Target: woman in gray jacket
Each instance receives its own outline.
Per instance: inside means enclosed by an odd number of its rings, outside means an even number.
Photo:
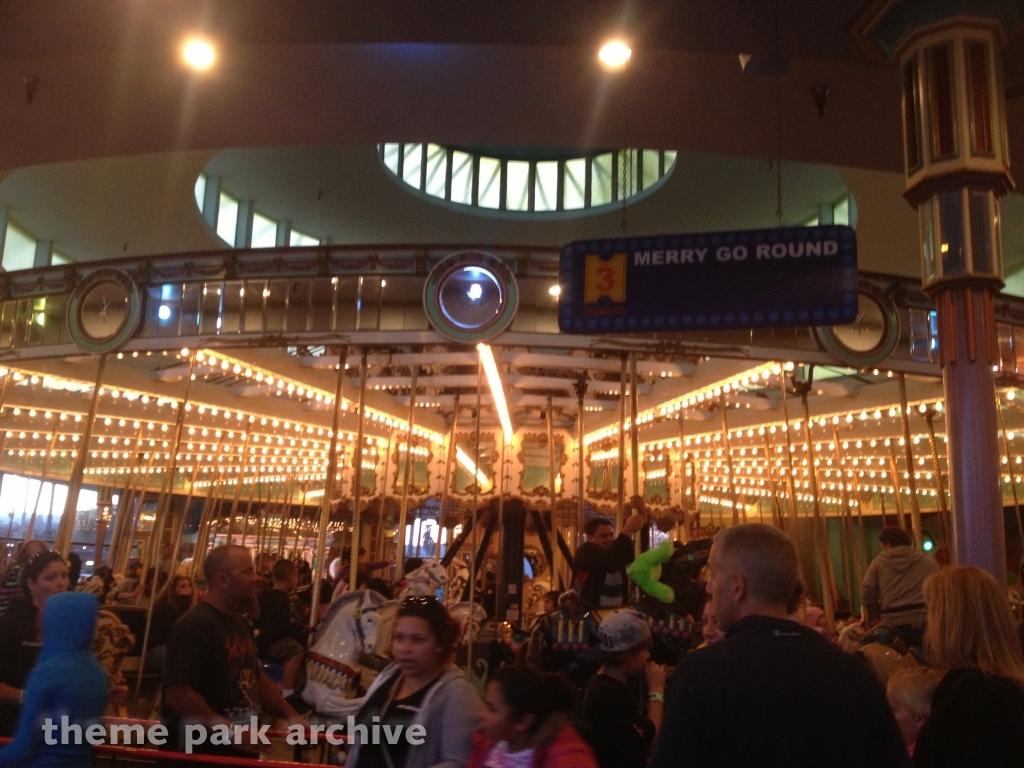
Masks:
[[[472,735],[478,724],[481,701],[477,692],[460,670],[451,664],[461,634],[459,625],[434,597],[412,597],[403,601],[399,609],[391,645],[392,664],[383,670],[367,693],[366,700],[356,717],[355,742],[349,751],[346,768],[462,768],[470,754]]]

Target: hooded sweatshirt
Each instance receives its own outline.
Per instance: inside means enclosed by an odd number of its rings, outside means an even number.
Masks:
[[[412,723],[424,726],[426,734],[424,744],[410,746],[404,766],[395,768],[464,768],[472,746],[472,735],[479,721],[478,714],[482,707],[480,696],[461,670],[450,665],[440,676],[424,698]],[[378,688],[393,681],[401,669],[393,662],[382,671],[367,691],[366,700],[370,699]],[[350,746],[345,766],[355,768],[359,759],[360,746],[358,742]]]
[[[922,586],[925,578],[939,570],[938,564],[913,546],[897,546],[882,552],[870,565],[865,575],[861,588],[861,600],[872,616],[880,616],[883,624],[892,627],[911,625],[920,626],[926,622]]]
[[[88,726],[101,720],[107,701],[109,684],[106,674],[95,658],[91,649],[99,604],[94,596],[86,593],[67,592],[52,596],[46,602],[43,614],[43,644],[37,665],[29,675],[24,691],[24,700],[13,742],[0,749],[0,766],[17,765],[23,768],[60,768],[92,764],[92,748],[84,738]],[[67,716],[69,724],[79,724],[82,734],[81,745],[72,737],[63,745],[59,727],[50,734],[58,743],[52,746],[45,743],[43,725],[47,718],[59,726],[62,716]]]

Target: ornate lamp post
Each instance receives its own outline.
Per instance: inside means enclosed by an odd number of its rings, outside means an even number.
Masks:
[[[898,60],[901,74],[906,183],[905,198],[918,210],[924,289],[935,301],[938,317],[939,344],[945,394],[955,562],[983,567],[1002,581],[1006,572],[997,420],[993,366],[999,361],[993,302],[1002,285],[1003,272],[998,199],[1014,187],[1009,171],[1001,56],[1005,15],[997,2],[979,4],[933,3],[913,0],[873,4],[860,25],[861,32],[885,53]]]

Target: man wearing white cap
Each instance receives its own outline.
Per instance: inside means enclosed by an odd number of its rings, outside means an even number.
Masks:
[[[588,686],[583,705],[583,717],[591,744],[597,756],[600,768],[642,768],[646,765],[649,749],[661,724],[664,704],[665,676],[664,668],[650,661],[651,636],[646,619],[629,609],[614,612],[600,624],[597,631],[600,645],[587,651],[588,660],[601,662],[601,667]],[[638,705],[627,682],[642,675],[646,678],[649,699],[646,716]]]

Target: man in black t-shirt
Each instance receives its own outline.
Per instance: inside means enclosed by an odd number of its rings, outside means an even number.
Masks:
[[[859,658],[843,653],[815,631],[788,618],[787,605],[799,580],[796,550],[787,535],[767,525],[747,524],[729,527],[716,535],[708,563],[712,574],[706,590],[726,639],[685,656],[677,667],[650,768],[670,768],[698,766],[869,766],[873,768],[907,768],[908,758],[902,737],[881,685]]]
[[[237,609],[251,598],[258,577],[247,549],[236,545],[222,545],[211,550],[204,563],[204,574],[209,586],[203,600],[174,624],[168,644],[164,675],[162,719],[170,734],[166,749],[184,752],[184,725],[201,723],[209,731],[216,725],[250,724],[250,717],[264,710],[291,723],[306,724],[262,673],[251,628]],[[252,756],[252,751],[213,745],[208,742],[193,749],[204,754]]]
[[[279,559],[272,569],[273,588],[262,593],[259,597],[260,614],[255,623],[257,645],[260,657],[283,663],[282,695],[294,706],[299,702],[292,699],[300,679],[305,648],[305,634],[303,625],[300,621],[297,608],[291,596],[296,588],[298,580],[298,571],[295,563],[286,559]]]

